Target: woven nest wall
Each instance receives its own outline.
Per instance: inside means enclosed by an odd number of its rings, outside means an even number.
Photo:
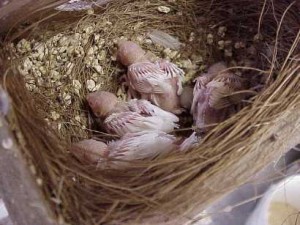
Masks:
[[[46,3],[38,10],[28,9],[28,15],[11,25],[9,32],[2,36],[1,51],[2,86],[7,90],[11,98],[12,109],[7,118],[17,141],[49,205],[59,220],[71,224],[183,224],[196,216],[210,203],[245,182],[268,162],[278,159],[281,154],[298,143],[300,138],[296,131],[299,124],[300,82],[299,44],[300,36],[300,5],[293,1],[234,0],[139,1],[123,0],[112,2],[89,13],[60,13],[52,10],[53,4],[48,7]],[[114,138],[96,129],[93,117],[85,101],[86,94],[97,90],[109,90],[124,98],[118,79],[125,71],[115,60],[116,40],[121,37],[136,41],[145,49],[160,57],[168,58],[184,69],[187,75],[184,82],[189,83],[210,65],[221,60],[226,61],[232,68],[263,86],[262,90],[247,100],[241,110],[207,134],[199,147],[185,153],[175,153],[149,161],[140,162],[123,171],[101,170],[93,165],[88,166],[81,163],[68,151],[70,144],[88,137],[110,140]],[[147,33],[154,29],[163,31],[179,39],[183,46],[178,50],[171,50],[148,40]],[[64,46],[73,47],[71,61],[64,60],[64,55],[69,49],[59,50]],[[166,13],[161,6],[165,6],[171,11]],[[59,59],[63,62],[51,68]],[[97,63],[93,64],[93,57],[98,57]]]

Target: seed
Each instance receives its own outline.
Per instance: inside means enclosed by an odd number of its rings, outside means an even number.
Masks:
[[[90,91],[95,91],[95,87],[96,85],[94,80],[87,80],[86,84],[86,88]]]
[[[164,6],[159,6],[158,9],[159,12],[166,13],[166,14],[170,12],[172,10],[168,7]]]
[[[207,37],[207,43],[211,45],[212,43],[213,45],[214,38],[212,34],[208,34]]]

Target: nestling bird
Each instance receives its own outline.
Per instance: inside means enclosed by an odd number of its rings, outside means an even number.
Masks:
[[[120,137],[127,133],[133,133],[145,130],[158,130],[166,132],[170,132],[174,130],[174,128],[178,128],[177,122],[180,121],[178,117],[171,113],[163,110],[146,100],[141,100],[133,99],[127,102],[119,101],[117,97],[113,93],[102,91],[97,91],[99,92],[92,93],[87,96],[87,100],[94,114],[98,117],[104,119],[104,126],[109,133],[118,134]]]
[[[196,127],[205,132],[212,128],[212,126],[223,121],[229,117],[234,111],[234,105],[235,105],[245,98],[245,95],[241,93],[234,93],[245,89],[243,79],[237,75],[229,71],[223,71],[227,68],[224,63],[220,62],[213,65],[209,68],[207,73],[200,76],[196,79],[196,84],[193,91],[194,96],[192,105],[191,112],[193,116]]]
[[[155,130],[167,132],[170,132],[174,130],[174,128],[178,128],[178,125],[172,121],[168,120],[164,120],[164,118],[157,116],[147,116],[147,117],[135,112],[123,112],[119,113],[114,113],[108,117],[104,121],[104,126],[109,133],[116,134],[122,136],[128,133],[134,133],[147,130]]]
[[[99,162],[108,156],[109,152],[105,143],[91,139],[86,139],[74,144],[72,144],[70,150],[77,158],[85,163],[97,163]]]
[[[196,77],[196,81],[199,82],[200,85],[204,86],[208,84],[211,81],[223,71],[227,69],[227,67],[225,63],[221,61],[222,62],[218,62],[212,65],[208,68],[207,73],[205,73],[201,74],[197,79]]]
[[[126,76],[126,83],[129,89],[129,96],[137,97],[139,94],[140,98],[148,100],[154,104],[165,110],[177,114],[179,114],[184,110],[180,108],[179,96],[182,94],[182,81],[184,74],[184,72],[174,64],[166,60],[159,60],[155,62],[150,61],[147,56],[145,51],[138,45],[133,42],[121,40],[118,44],[117,58],[123,65],[129,67]]]
[[[82,141],[72,145],[70,149],[78,159],[82,160],[86,163],[97,163],[100,168],[108,168],[121,169],[128,166],[130,162],[138,160],[152,159],[160,155],[166,154],[177,149],[176,141],[176,137],[159,131],[143,131],[137,133],[127,134],[123,136],[120,140],[114,141],[109,142],[106,144],[102,142],[91,139]]]

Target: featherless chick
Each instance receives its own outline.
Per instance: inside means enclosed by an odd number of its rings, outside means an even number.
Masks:
[[[121,40],[118,44],[117,58],[123,65],[128,67],[126,78],[126,83],[129,89],[129,96],[139,97],[148,100],[154,104],[165,110],[179,115],[183,110],[180,106],[180,102],[179,97],[182,92],[182,81],[184,74],[184,72],[174,64],[166,60],[161,59],[155,62],[150,61],[147,56],[145,51],[138,45],[133,42]]]
[[[235,112],[235,105],[239,103],[245,98],[245,94],[240,92],[245,89],[245,84],[243,79],[239,76],[225,69],[228,69],[223,62],[220,62],[213,65],[209,68],[207,73],[204,74],[195,79],[196,83],[194,88],[193,95],[194,95],[191,110],[196,127],[205,132],[211,129],[215,125],[223,121]]]
[[[141,100],[133,99],[126,102],[121,101],[112,93],[103,91],[100,91],[89,94],[87,97],[87,100],[95,116],[99,117],[104,119],[104,126],[107,132],[121,136],[127,133],[133,133],[142,131],[147,130],[158,130],[166,132],[170,132],[177,128],[178,128],[178,124],[179,118],[175,115],[169,112],[165,111],[145,100]]]
[[[128,167],[130,163],[135,161],[147,159],[152,159],[160,155],[164,155],[173,151],[177,149],[178,147],[176,143],[177,138],[164,132],[158,131],[143,131],[141,132],[133,133],[129,133],[125,135],[119,140],[108,142],[106,145],[104,142],[98,141],[91,139],[81,141],[72,145],[70,150],[77,158],[85,163],[97,164],[101,168],[107,168],[120,169]]]
[[[160,131],[155,130],[151,131],[145,131],[134,133],[129,133],[125,135],[118,140],[109,142],[107,144],[103,142],[91,139],[84,140],[74,144],[71,146],[70,151],[80,160],[85,163],[98,165],[99,168],[106,169],[104,168],[122,169],[128,167],[132,161],[133,162],[146,159],[150,160],[158,156],[165,155],[172,152],[179,151],[185,152],[197,146],[198,142],[198,139],[195,132],[188,138],[183,140],[174,136]]]

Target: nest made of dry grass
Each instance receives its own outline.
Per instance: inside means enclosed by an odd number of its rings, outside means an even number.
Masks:
[[[144,219],[156,215],[158,221],[148,220],[151,225],[167,219],[171,224],[183,224],[185,220],[190,218],[204,209],[207,204],[244,182],[267,162],[278,157],[281,153],[282,148],[275,149],[269,148],[265,150],[260,148],[274,142],[283,143],[288,140],[288,136],[276,137],[277,128],[299,108],[299,69],[299,42],[300,38],[299,27],[299,5],[289,1],[235,0],[216,1],[198,0],[179,1],[175,3],[157,0],[151,2],[123,0],[109,4],[106,9],[100,9],[98,15],[86,16],[75,24],[79,27],[91,22],[99,23],[99,29],[101,33],[101,20],[115,20],[117,25],[107,32],[102,33],[107,42],[122,35],[132,37],[136,32],[145,33],[149,28],[160,29],[177,36],[184,42],[188,42],[192,31],[198,39],[190,44],[182,51],[188,55],[195,50],[205,54],[205,63],[209,64],[224,58],[216,46],[207,47],[204,40],[207,34],[222,25],[227,27],[229,37],[233,40],[241,40],[247,43],[254,43],[258,51],[255,56],[255,68],[248,68],[247,72],[250,76],[257,74],[266,80],[266,88],[263,92],[249,100],[249,104],[237,114],[218,126],[207,136],[199,148],[184,154],[175,154],[149,162],[143,162],[130,169],[123,171],[100,171],[92,166],[84,166],[71,156],[66,149],[70,142],[92,135],[89,129],[70,125],[60,133],[49,125],[45,119],[49,105],[53,102],[39,92],[29,93],[25,86],[25,81],[16,69],[16,59],[6,62],[6,69],[3,83],[12,98],[13,112],[9,117],[10,125],[24,153],[36,176],[42,179],[41,187],[48,201],[58,218],[71,224],[146,223]],[[87,92],[81,92],[82,98],[73,106],[58,112],[64,116],[64,120],[71,120],[76,110],[86,109],[82,100]],[[167,4],[174,10],[181,10],[183,14],[180,18],[176,13],[162,16],[155,9],[162,4]],[[60,18],[53,26],[57,33],[74,26],[74,22]],[[81,70],[80,59],[71,73],[77,74],[79,80],[84,83],[89,75]],[[35,28],[31,35],[43,33],[44,37],[53,35],[53,27],[50,33],[44,32],[48,29]],[[116,63],[108,64],[105,74],[110,75],[115,73]],[[117,87],[104,85],[109,90],[116,91]],[[137,22],[142,22],[137,31],[133,29]],[[1,58],[15,57],[4,52]],[[155,53],[159,54],[159,49],[151,48]],[[109,50],[114,49],[108,45]]]

